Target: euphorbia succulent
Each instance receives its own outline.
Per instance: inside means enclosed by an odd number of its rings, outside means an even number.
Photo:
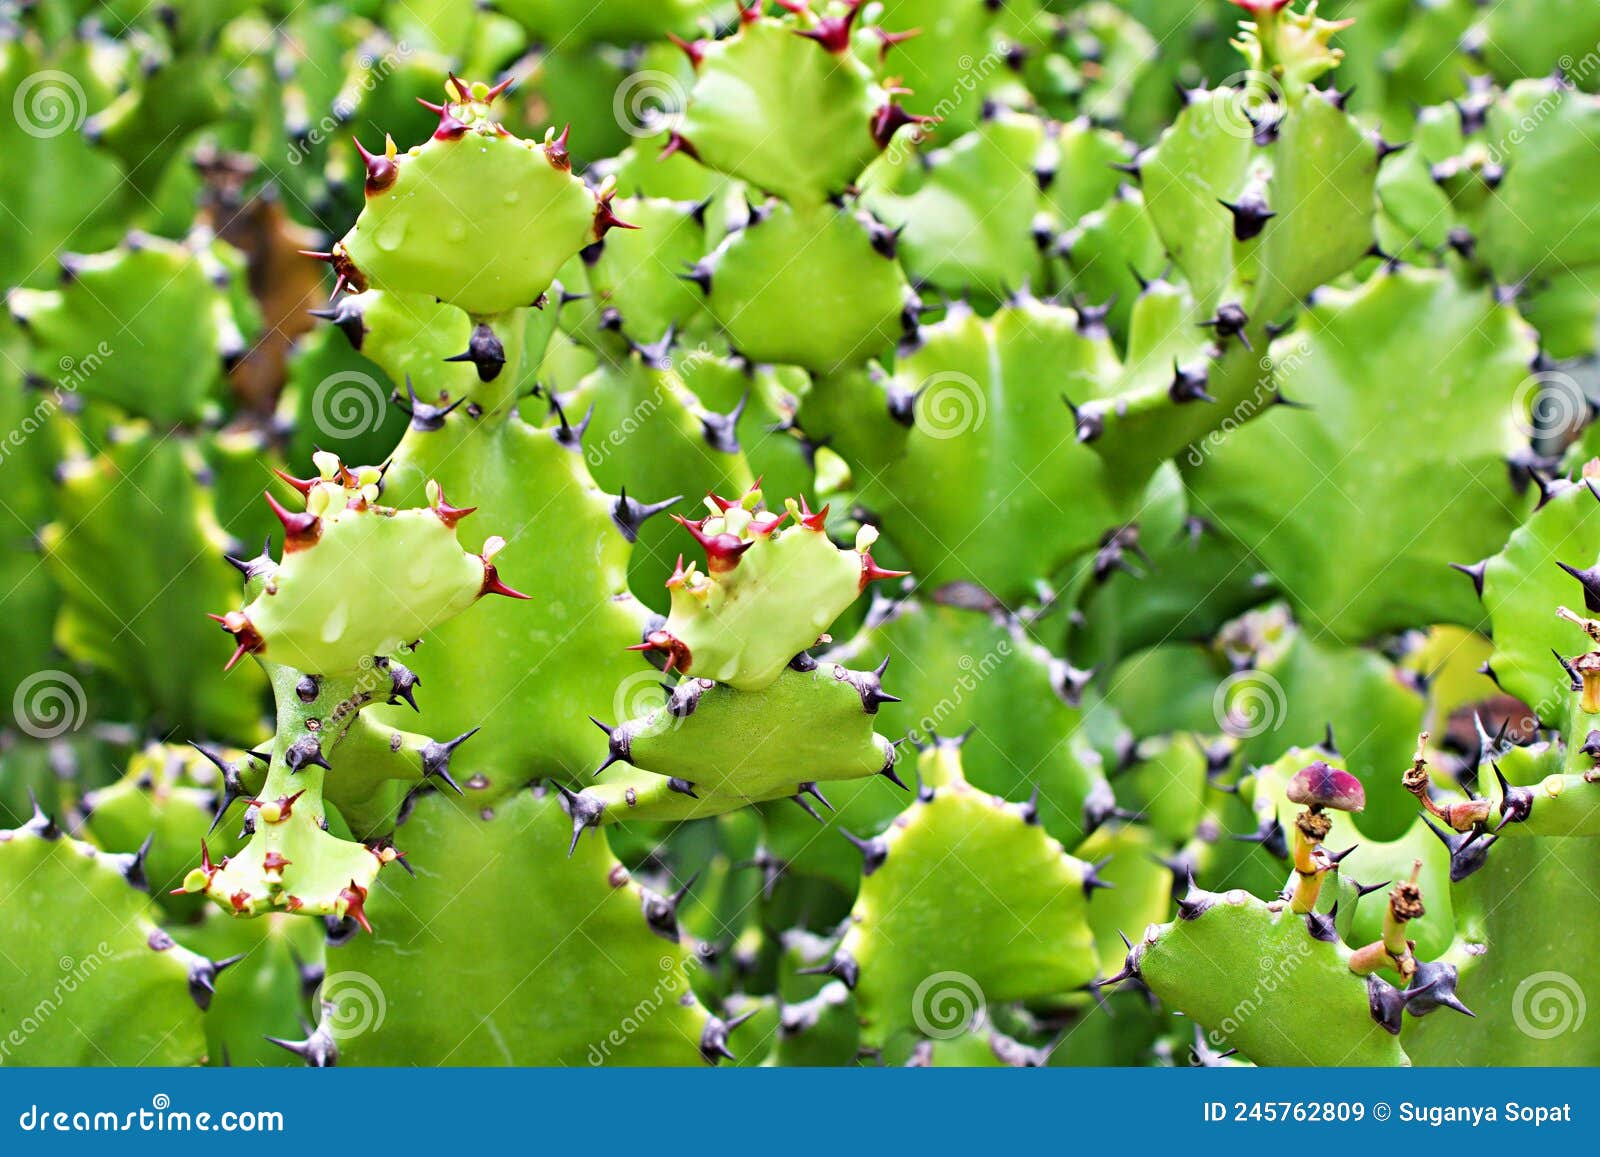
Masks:
[[[1600,1018],[1526,1031],[1540,985],[1579,985],[1592,970],[1600,773],[1600,444],[1590,420],[1600,242],[1597,71],[1549,72],[1592,51],[1594,21],[1531,19],[1532,2],[1194,4],[784,0],[349,6],[317,1],[272,15],[217,4],[16,7],[0,23],[0,271],[0,457],[10,549],[0,553],[0,806],[0,928],[19,967],[0,976],[0,1008],[40,1009],[69,960],[74,1020],[49,1019],[0,1062],[412,1064],[1570,1064],[1600,1061]],[[59,133],[35,93],[50,83],[84,115]],[[354,1025],[342,988],[358,977],[383,1013]]]

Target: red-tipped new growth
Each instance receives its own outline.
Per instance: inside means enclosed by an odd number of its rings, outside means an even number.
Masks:
[[[860,589],[864,589],[870,582],[880,580],[906,577],[911,572],[889,570],[879,567],[869,553],[863,552],[862,557]],[[821,513],[826,514],[826,509]]]
[[[504,539],[498,536],[491,536],[485,543],[483,553],[479,556],[483,566],[484,574],[478,597],[492,594],[518,599],[529,599],[530,596],[506,585],[500,579],[492,560],[505,545]]]
[[[267,503],[283,526],[285,534],[283,554],[287,555],[314,545],[320,537],[321,525],[318,517],[307,512],[291,512],[280,503],[268,491],[265,495]]]
[[[596,193],[596,204],[593,229],[595,240],[602,241],[611,228],[635,229],[639,227],[615,216],[612,207],[612,202],[616,194],[615,181],[609,178]]]
[[[569,148],[570,124],[564,126],[560,134],[550,136],[546,141],[544,146],[546,156],[552,166],[561,171],[570,171],[571,165]]]
[[[871,131],[874,141],[880,149],[887,149],[898,130],[906,125],[929,126],[939,123],[940,118],[936,116],[910,114],[896,101],[890,100],[880,107],[873,116],[871,124]]]
[[[265,641],[245,614],[239,611],[231,611],[224,615],[207,614],[207,617],[218,623],[235,638],[236,649],[224,666],[224,672],[230,671],[245,655],[257,653],[264,649]]]
[[[369,891],[352,879],[349,885],[340,892],[338,897],[339,905],[344,908],[344,915],[356,921],[369,935],[373,931],[364,911],[364,905]]]
[[[394,184],[399,172],[392,140],[387,140],[385,152],[380,154],[374,154],[368,151],[359,140],[353,137],[352,140],[366,167],[365,192],[369,197],[382,193]]]
[[[692,655],[687,645],[665,630],[657,630],[650,633],[643,642],[630,646],[626,650],[640,652],[659,651],[667,655],[663,671],[686,670],[690,666]],[[681,573],[677,577],[681,583]]]
[[[697,69],[703,61],[706,47],[706,41],[698,39],[693,41],[686,40],[671,32],[667,32],[667,39],[685,53],[692,66]]]
[[[713,535],[706,534],[703,529],[707,519],[693,521],[673,513],[672,518],[690,532],[706,553],[708,573],[714,576],[727,573],[736,567],[741,556],[754,545],[754,540],[743,540],[736,534],[725,532]]]
[[[848,0],[846,11],[842,16],[820,17],[814,27],[796,30],[796,34],[816,41],[830,52],[839,55],[849,51],[852,26],[861,6],[861,0]],[[808,11],[806,4],[787,4],[783,5],[796,13]]]
[[[447,502],[441,486],[436,490],[436,499],[431,505],[432,511],[447,528],[454,529],[461,520],[475,512],[478,507],[462,508],[454,507]]]

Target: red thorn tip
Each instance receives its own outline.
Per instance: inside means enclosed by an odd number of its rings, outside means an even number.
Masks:
[[[722,511],[725,512],[735,507],[740,505],[740,501],[727,499],[719,496],[714,493],[708,492],[707,495],[708,499]]]
[[[892,33],[884,30],[880,27],[874,27],[874,30],[880,38],[882,42],[880,49],[880,61],[886,60],[890,50],[897,45],[915,37],[921,34],[922,29],[918,27]]]
[[[441,486],[439,493],[439,499],[437,504],[432,507],[434,513],[446,527],[453,529],[461,520],[475,512],[479,508],[457,508],[450,505],[447,501]]]
[[[292,862],[276,851],[268,851],[263,858],[263,867],[265,871],[281,871]]]
[[[905,577],[910,571],[893,571],[880,568],[874,561],[869,553],[863,553],[860,586],[863,590],[870,581]]]
[[[665,630],[657,630],[648,635],[644,642],[625,648],[630,651],[662,651],[667,657],[663,670],[670,672],[675,669],[681,671],[687,671],[692,661],[692,655],[687,645]]]
[[[750,524],[750,529],[753,534],[764,536],[772,534],[788,517],[788,510],[774,514],[764,519],[753,519]]]
[[[202,853],[202,870],[209,875],[215,870],[209,853],[208,844],[203,838],[200,842]]]
[[[596,240],[601,240],[611,228],[618,228],[633,230],[639,227],[615,216],[611,207],[612,197],[609,195],[597,200],[594,216],[593,232]]]
[[[234,652],[225,665],[224,672],[229,672],[246,655],[261,651],[264,647],[264,640],[245,614],[239,611],[233,611],[221,616],[208,613],[208,617],[222,625],[223,629],[234,636],[237,645]]]
[[[516,76],[509,76],[487,90],[483,103],[491,103],[507,92],[515,84]]]
[[[500,579],[494,565],[487,558],[480,557],[484,571],[483,581],[480,587],[478,597],[494,594],[520,600],[528,600],[530,596],[506,585]]]
[[[320,519],[306,512],[295,513],[288,510],[269,492],[265,494],[266,502],[285,529],[284,555],[312,546],[320,536]]]
[[[752,0],[749,5],[740,4],[739,13],[741,24],[752,24],[761,18],[762,0]]]
[[[686,40],[673,33],[668,32],[667,37],[674,45],[684,52],[693,67],[697,69],[704,60],[705,44],[702,40],[690,41]]]
[[[274,468],[273,473],[281,480],[303,495],[308,494],[317,481],[316,479],[299,479],[278,468]]]
[[[351,137],[366,167],[365,191],[368,197],[384,191],[393,185],[398,176],[398,167],[396,162],[384,153],[375,155],[367,150],[358,139]]]
[[[416,98],[418,103],[436,115],[442,116],[445,111],[445,105],[431,102],[421,97]]]
[[[802,506],[803,516],[801,520],[802,524],[808,529],[820,532],[824,531],[831,504],[825,504],[821,510],[813,513],[806,509],[806,505],[802,499]]]
[[[562,132],[545,146],[546,155],[552,166],[563,171],[570,170],[571,164],[568,145],[570,133],[570,124],[564,126]]]
[[[316,260],[325,262],[330,264],[334,262],[334,256],[331,252],[325,251],[318,251],[302,249],[296,251],[301,255]]]
[[[680,553],[677,558],[673,572],[665,584],[669,589],[682,584],[686,578],[686,574],[684,570],[682,553]]]
[[[250,898],[247,892],[240,890],[229,896],[229,900],[230,904],[236,912],[244,912],[248,907]]]
[[[699,161],[699,156],[697,150],[686,138],[676,131],[672,131],[666,144],[658,155],[657,160],[664,161],[675,153],[681,152],[690,158]]]
[[[339,892],[339,899],[345,904],[347,916],[355,920],[369,935],[373,931],[364,911],[364,905],[368,892],[352,879],[349,886]]]
[[[692,522],[680,515],[672,515],[674,519],[687,529],[707,554],[707,570],[713,575],[730,571],[736,567],[741,556],[754,545],[754,540],[744,540],[731,533],[724,533],[713,536],[706,535],[702,529],[703,523]]]
[[[841,54],[849,50],[853,23],[860,9],[860,0],[854,0],[843,16],[822,17],[812,29],[796,30],[798,35],[815,40],[833,54]],[[790,11],[804,11],[806,6],[802,5]]]

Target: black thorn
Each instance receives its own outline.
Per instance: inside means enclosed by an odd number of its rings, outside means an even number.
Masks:
[[[572,836],[568,854],[570,858],[574,853],[581,835],[586,828],[598,828],[606,806],[603,800],[581,793],[574,793],[558,782],[557,787],[561,795],[564,807],[572,821]]]
[[[1501,791],[1500,811],[1502,817],[1495,829],[1496,833],[1508,824],[1524,822],[1530,817],[1534,802],[1534,792],[1526,787],[1510,785],[1497,763],[1492,765]]]
[[[605,733],[608,739],[608,752],[605,760],[592,774],[597,776],[616,762],[631,763],[631,734],[626,723],[613,727],[606,725],[593,716],[589,716],[590,720]]]
[[[1247,241],[1259,236],[1270,219],[1277,216],[1257,193],[1243,194],[1237,202],[1219,201],[1233,215],[1233,229],[1236,241]]]
[[[825,975],[842,981],[848,989],[854,990],[858,982],[860,972],[858,963],[851,955],[841,949],[835,952],[825,964],[797,970],[797,975]]]
[[[479,322],[475,328],[469,340],[468,349],[462,353],[445,358],[445,362],[470,362],[474,365],[480,382],[491,382],[500,375],[507,361],[503,344],[488,324]]]
[[[741,450],[737,435],[737,425],[750,397],[748,389],[732,410],[725,414],[714,412],[703,412],[700,417],[703,437],[709,446],[720,453],[737,454]]]
[[[1100,870],[1108,864],[1112,857],[1108,855],[1095,862],[1086,864],[1083,874],[1082,887],[1085,899],[1091,899],[1096,890],[1115,888],[1115,884],[1105,880],[1099,875]],[[1037,788],[1033,799],[1037,800]]]
[[[298,773],[308,766],[317,766],[331,771],[331,766],[322,754],[319,737],[313,735],[301,736],[284,751],[285,763],[291,773]]]
[[[461,788],[451,776],[449,770],[452,754],[456,748],[479,731],[476,727],[445,742],[431,740],[421,749],[420,756],[423,781],[437,777],[459,795],[464,794]]]
[[[620,488],[618,495],[611,505],[611,519],[629,543],[637,542],[639,527],[648,519],[681,501],[681,494],[649,505],[628,497],[625,486]]]
[[[861,852],[863,858],[862,869],[863,876],[870,876],[886,861],[888,854],[888,843],[881,835],[865,839],[856,836],[848,830],[841,827],[839,832]]]
[[[1452,562],[1447,564],[1452,568],[1468,576],[1472,581],[1477,595],[1481,598],[1483,593],[1485,572],[1488,560],[1484,559],[1474,564],[1464,564]]]

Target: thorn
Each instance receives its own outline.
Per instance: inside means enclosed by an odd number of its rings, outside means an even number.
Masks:
[[[307,512],[293,513],[286,508],[268,491],[264,491],[264,496],[270,508],[282,525],[285,533],[284,555],[313,546],[320,539],[321,527],[320,518]]]
[[[421,433],[435,432],[442,429],[449,414],[465,401],[465,396],[444,407],[422,402],[415,392],[410,374],[405,377],[405,384],[410,405],[400,405],[401,410],[410,417],[410,430]]]
[[[1590,568],[1586,570],[1576,568],[1558,560],[1557,565],[1569,575],[1580,583],[1583,589],[1585,606],[1590,613],[1600,612],[1600,566]]]
[[[608,752],[606,760],[591,774],[596,777],[616,762],[631,763],[631,735],[625,724],[610,727],[591,715],[590,720],[608,736]]]
[[[651,517],[666,510],[682,500],[682,496],[678,495],[652,504],[641,503],[628,497],[624,485],[611,505],[611,519],[628,542],[633,543],[637,541],[639,528]]]
[[[394,184],[399,174],[398,166],[395,158],[387,155],[387,148],[384,153],[374,154],[368,151],[356,137],[351,138],[365,165],[366,175],[364,188],[367,198],[382,193]]]
[[[864,877],[870,876],[886,861],[888,854],[888,845],[883,836],[876,836],[866,839],[860,838],[841,826],[840,833],[861,852],[863,858],[862,873]]]
[[[753,1008],[727,1022],[714,1015],[709,1017],[703,1030],[699,1044],[699,1050],[702,1057],[709,1065],[716,1066],[723,1059],[738,1060],[728,1047],[728,1037],[737,1027],[753,1016],[758,1009]]]
[[[557,783],[557,788],[561,795],[564,807],[572,821],[572,836],[568,854],[570,858],[574,853],[583,832],[586,828],[598,828],[606,806],[603,801],[583,793],[574,793],[561,784]]]
[[[673,943],[679,943],[680,933],[676,915],[678,906],[688,893],[698,878],[698,871],[673,894],[666,896],[647,888],[641,888],[641,901],[642,913],[648,927],[659,936]]]
[[[285,761],[291,773],[298,773],[308,766],[318,766],[328,770],[332,770],[322,753],[319,738],[313,734],[300,737],[288,746],[284,754]]]
[[[292,1041],[269,1036],[263,1037],[268,1041],[300,1057],[309,1068],[328,1068],[337,1066],[338,1056],[337,1044],[332,1035],[320,1026],[303,1041]]]
[[[1254,239],[1261,234],[1269,220],[1277,215],[1258,194],[1251,192],[1243,195],[1237,202],[1219,201],[1233,215],[1233,229],[1236,240],[1243,242]]]
[[[507,360],[503,344],[488,324],[480,322],[475,327],[465,352],[442,359],[449,363],[472,362],[480,382],[486,383],[495,380],[503,370]]]
[[[423,782],[436,776],[459,795],[464,795],[463,790],[450,774],[449,767],[454,750],[478,732],[479,728],[475,727],[445,742],[429,740],[419,752]]]
[[[1447,565],[1469,577],[1472,581],[1477,595],[1481,598],[1483,594],[1485,572],[1488,560],[1484,559],[1474,564],[1463,564],[1452,562]]]
[[[1496,762],[1492,766],[1501,791],[1500,811],[1502,818],[1494,830],[1498,832],[1508,824],[1524,822],[1530,817],[1534,802],[1534,793],[1530,788],[1511,785]]]
[[[820,975],[829,976],[842,981],[848,989],[855,990],[859,979],[859,965],[853,957],[841,949],[835,952],[826,964],[797,970],[796,975]]]
[[[737,426],[750,397],[750,391],[746,390],[734,407],[726,414],[709,411],[702,412],[700,416],[703,438],[712,449],[721,453],[736,454],[741,451],[737,435]]]
[[[1108,855],[1095,862],[1086,865],[1083,873],[1082,886],[1085,899],[1090,900],[1096,890],[1114,888],[1115,884],[1105,880],[1099,875],[1100,870],[1106,866],[1112,858]],[[1037,786],[1030,801],[1036,816]]]
[[[1207,392],[1208,372],[1203,366],[1198,368],[1184,367],[1174,359],[1174,377],[1168,389],[1168,393],[1173,402],[1180,404],[1198,400],[1213,403],[1217,400]]]

